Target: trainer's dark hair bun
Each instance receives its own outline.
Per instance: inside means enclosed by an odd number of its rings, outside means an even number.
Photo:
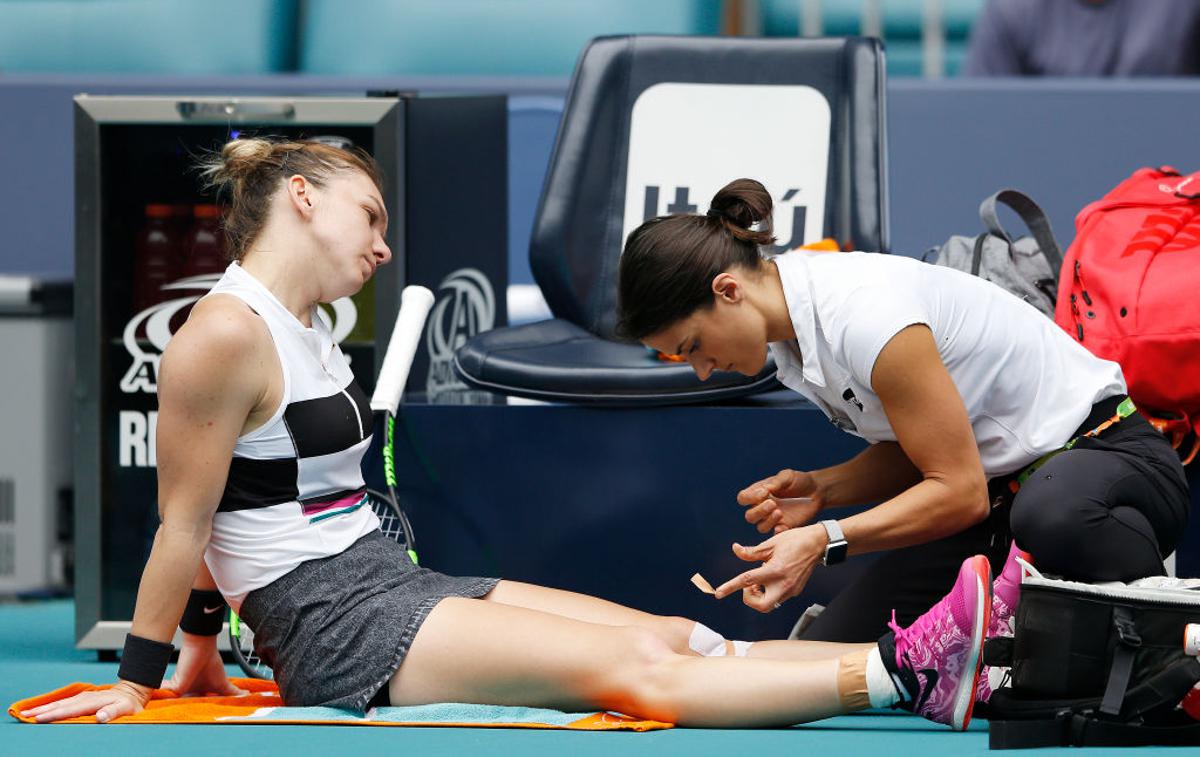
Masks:
[[[712,215],[724,228],[738,240],[761,246],[772,245],[775,240],[772,231],[772,216],[773,202],[765,187],[758,180],[742,178],[731,182],[716,193],[711,202]]]

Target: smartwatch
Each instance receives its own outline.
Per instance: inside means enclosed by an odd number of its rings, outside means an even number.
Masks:
[[[828,540],[822,560],[822,564],[826,566],[834,565],[843,562],[848,554],[848,545],[841,528],[836,520],[822,520],[819,524],[824,527],[828,536]]]

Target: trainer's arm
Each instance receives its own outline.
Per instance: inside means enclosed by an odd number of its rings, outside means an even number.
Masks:
[[[919,472],[919,478],[907,489],[871,509],[839,521],[852,554],[903,547],[932,541],[962,530],[986,518],[988,511],[987,487],[973,432],[958,391],[942,362],[928,326],[914,325],[901,330],[885,345],[872,368],[871,385],[881,401],[898,441],[898,448]],[[784,530],[752,548],[734,544],[734,552],[742,561],[763,563],[716,588],[718,599],[741,589],[746,605],[765,613],[802,591],[829,541],[820,523]],[[873,475],[873,467],[859,460],[857,469],[853,460],[842,470],[864,476]],[[865,483],[851,491],[871,491]]]
[[[928,542],[959,532],[985,519],[989,511],[987,485],[975,439],[963,402],[939,355],[930,330],[922,324],[905,328],[889,341],[877,359],[871,375],[872,388],[880,398],[902,452],[919,473],[919,480],[901,493],[864,512],[840,521],[852,554],[890,549]]]
[[[894,497],[922,480],[921,471],[913,464],[899,443],[887,441],[872,444],[853,458],[837,465],[810,472],[819,490],[823,508],[862,504]]]

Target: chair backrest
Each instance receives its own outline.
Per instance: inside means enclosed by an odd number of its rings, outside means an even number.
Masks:
[[[829,236],[858,250],[888,250],[883,56],[879,41],[867,38],[787,39],[627,36],[595,39],[583,52],[571,83],[530,244],[530,267],[554,315],[569,320],[600,336],[611,337],[615,327],[617,267],[625,236],[648,217],[676,212],[704,212],[713,194],[729,181],[743,176],[762,180],[776,201],[776,233],[783,249]]]

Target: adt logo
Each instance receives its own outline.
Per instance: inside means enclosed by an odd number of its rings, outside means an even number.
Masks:
[[[675,186],[672,198],[660,212],[660,204],[661,186],[649,185],[644,188],[643,221],[665,214],[683,214],[698,213],[699,206],[690,201],[691,188],[686,186]],[[794,201],[801,190],[797,188],[789,188],[775,203],[775,213],[776,219],[786,215],[786,206],[791,205],[791,220],[790,239],[785,243],[773,245],[768,249],[773,252],[781,252],[799,247],[805,243],[805,235],[807,206]],[[784,230],[782,226],[776,222],[775,230]]]
[[[120,381],[119,389],[126,394],[141,392],[153,394],[157,392],[157,377],[162,353],[173,335],[173,321],[183,322],[175,316],[199,300],[220,280],[222,274],[206,274],[181,279],[163,286],[162,290],[192,290],[200,293],[164,301],[138,313],[128,322],[123,332],[123,343],[132,360],[132,364]],[[318,308],[318,316],[330,327],[335,343],[340,343],[353,329],[357,320],[357,306],[348,298],[342,298],[330,304],[333,313],[332,318],[324,308]],[[143,343],[152,348],[144,350]]]
[[[126,394],[156,394],[157,378],[162,354],[173,335],[173,330],[184,322],[183,311],[195,303],[220,280],[222,274],[206,274],[182,279],[163,286],[163,290],[191,290],[196,293],[187,296],[170,299],[139,312],[127,324],[123,332],[123,344],[133,361],[119,383],[120,391]],[[118,443],[118,463],[120,467],[146,468],[156,466],[156,438],[157,412],[121,408],[117,413]],[[330,327],[335,342],[341,342],[353,329],[357,319],[357,308],[349,298],[342,298],[331,304],[332,318],[324,307],[318,308],[318,317]]]
[[[194,304],[203,294],[194,295],[166,300],[138,313],[127,323],[123,332],[123,343],[132,360],[132,364],[119,383],[120,391],[129,394],[143,392],[152,394],[157,392],[157,378],[161,356],[172,335],[172,321],[178,313]],[[178,280],[163,286],[162,290],[200,290],[206,293],[219,279],[221,274],[207,274]],[[143,344],[147,344],[151,349],[143,349]]]
[[[428,397],[432,400],[466,399],[467,388],[453,373],[454,352],[471,337],[492,328],[495,321],[496,307],[494,291],[487,277],[478,269],[464,268],[453,272],[439,286],[439,298],[430,314],[426,337],[430,363],[426,387]]]

